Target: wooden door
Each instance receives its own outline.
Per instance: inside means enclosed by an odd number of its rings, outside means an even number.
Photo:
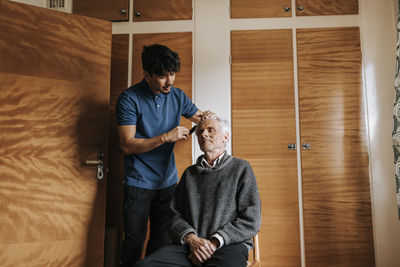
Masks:
[[[331,15],[343,15],[358,14],[358,0],[296,0],[296,16],[310,16]]]
[[[143,34],[133,34],[132,67],[132,80],[134,84],[143,79],[143,71],[141,61],[141,55],[144,45],[159,44],[165,45],[179,54],[181,65],[181,70],[176,75],[174,86],[184,91],[186,95],[190,98],[192,97],[192,32],[182,32],[180,33]],[[192,145],[191,138],[184,141],[178,141],[175,146],[175,155],[178,172],[178,176],[180,177],[185,169],[192,164]],[[182,117],[181,121],[181,125],[190,129],[192,125],[190,121]]]
[[[119,146],[119,140],[117,128],[115,109],[117,100],[120,94],[127,89],[128,79],[128,65],[129,43],[129,34],[118,34],[112,36],[112,50],[111,73],[110,103],[109,126],[109,157],[108,161],[109,169],[107,185],[107,225],[114,227],[123,227],[123,215],[122,211],[123,201],[123,185],[122,185],[124,173],[124,156]]]
[[[133,7],[134,11],[133,16],[133,21],[154,21],[177,20],[192,20],[192,0],[167,0],[169,1],[161,0],[133,0]]]
[[[374,266],[374,249],[370,195],[368,159],[366,137],[364,103],[364,94],[362,89],[361,58],[359,28],[333,28],[329,29],[297,29],[298,47],[298,62],[301,142],[310,144],[310,150],[302,150],[302,168],[304,215],[306,263],[307,267],[320,266],[350,267],[355,266]]]
[[[288,144],[296,142],[296,129],[294,101],[292,30],[261,30],[259,31],[232,31],[231,35],[232,71],[232,143],[234,156],[248,160],[253,168],[256,176],[260,194],[262,211],[262,223],[259,235],[260,244],[259,249],[262,266],[300,266],[300,239],[297,170],[297,155],[296,150],[288,150]]]
[[[73,0],[73,13],[76,14],[92,17],[112,21],[128,21],[129,17],[129,0],[111,0],[113,1],[107,0]]]
[[[124,156],[119,145],[119,139],[117,129],[117,121],[115,111],[116,103],[119,96],[123,91],[127,89],[128,81],[129,40],[129,34],[117,34],[112,36],[111,74],[110,103],[109,121],[108,158],[108,167],[109,169],[107,181],[107,196],[106,219],[106,229],[108,234],[108,238],[106,244],[106,258],[108,265],[104,266],[114,266],[119,260],[119,249],[122,241],[123,227],[123,200],[124,194],[122,181],[124,177]]]
[[[231,18],[260,18],[283,17],[291,17],[292,13],[291,8],[291,0],[238,0],[230,0]]]
[[[106,153],[110,66],[111,32],[111,23],[11,2],[0,0],[0,140],[0,261],[2,266],[102,266],[103,258],[105,194],[105,181],[96,180],[97,167],[83,164],[87,159],[95,159],[98,152]]]

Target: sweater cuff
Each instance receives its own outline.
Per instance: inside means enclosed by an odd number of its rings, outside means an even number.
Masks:
[[[224,241],[224,245],[230,245],[232,243],[230,238],[224,231],[220,229],[220,230],[217,231],[217,234],[221,235]]]
[[[184,239],[187,235],[192,233],[193,234],[198,235],[193,231],[189,231],[191,232],[187,232],[183,234],[180,240],[182,245],[186,245],[186,241],[185,243]]]
[[[214,237],[214,238],[218,239],[219,243],[219,247],[217,248],[221,248],[224,244],[224,240],[222,236],[220,234],[216,233],[210,237]]]

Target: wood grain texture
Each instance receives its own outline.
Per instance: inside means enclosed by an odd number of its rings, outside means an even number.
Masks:
[[[249,252],[249,258],[247,262],[247,267],[260,267],[260,263],[259,248],[259,242],[258,235],[257,235],[252,238],[252,239],[254,246],[252,250],[250,251]]]
[[[176,78],[174,86],[181,89],[190,98],[192,98],[192,32],[183,32],[181,33],[142,34],[133,34],[132,73],[132,80],[134,84],[140,81],[143,77],[143,73],[141,61],[141,55],[144,45],[159,44],[165,45],[179,54],[181,64],[181,68],[180,72],[176,74]],[[192,164],[192,142],[190,138],[184,141],[178,141],[175,146],[175,155],[178,172],[178,176],[180,177],[185,169]],[[182,117],[181,121],[181,125],[190,129],[192,125],[190,121]]]
[[[115,110],[117,99],[122,92],[127,89],[128,79],[129,42],[129,35],[127,34],[112,35],[111,75],[110,102],[108,152],[109,150],[108,164],[109,170],[107,184],[107,198],[106,221],[106,227],[119,229],[122,234],[123,228],[123,196],[124,194],[122,182],[124,177],[124,157],[119,147],[119,139],[117,130],[117,126]]]
[[[134,8],[133,21],[156,21],[179,20],[192,20],[192,1],[188,0],[167,0],[169,1],[161,0],[134,0],[133,7]],[[137,15],[140,13],[140,16]]]
[[[358,0],[296,0],[296,7],[302,6],[304,8],[303,12],[296,9],[296,16],[309,16],[330,15],[345,15],[358,14],[359,10],[358,4]]]
[[[102,19],[110,21],[128,21],[129,17],[129,0],[111,0],[113,1],[105,0],[73,0],[73,13],[85,16]],[[120,12],[124,10],[127,12]]]
[[[374,266],[374,249],[369,182],[368,154],[367,150],[363,92],[362,87],[360,37],[358,28],[333,28],[329,29],[301,29],[297,30],[298,46],[299,96],[300,110],[301,143],[310,143],[311,149],[302,151],[302,167],[306,260],[307,266]]]
[[[110,66],[111,34],[111,24],[106,22],[1,0],[0,19],[0,94],[0,193],[0,260],[2,266],[100,266],[103,262],[104,219],[105,201],[105,182],[96,182],[96,168],[83,165],[84,160],[96,158],[97,152],[106,153]]]
[[[257,179],[262,206],[262,224],[259,236],[260,245],[259,249],[261,266],[300,266],[300,243],[298,205],[297,160],[296,151],[288,150],[288,143],[296,143],[294,100],[292,37],[291,30],[262,30],[258,31],[232,31],[231,36],[232,62],[232,143],[234,156],[248,160],[253,168]]]
[[[285,8],[287,7],[291,8],[291,0],[245,0],[247,1],[239,0],[230,0],[231,10],[231,18],[261,18],[284,17],[291,17],[292,11],[290,10],[285,13]]]

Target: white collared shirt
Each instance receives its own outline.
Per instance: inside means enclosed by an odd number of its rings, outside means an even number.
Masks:
[[[222,158],[225,154],[225,152],[224,152],[214,161],[212,166],[208,163],[204,156],[203,157],[201,163],[202,167],[211,169],[217,166],[221,160]]]

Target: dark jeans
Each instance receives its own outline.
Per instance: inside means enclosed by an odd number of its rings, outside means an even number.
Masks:
[[[178,266],[183,267],[191,267],[193,266],[188,257],[190,251],[187,246],[179,245],[169,245],[155,252],[148,257],[141,261],[135,264],[134,267],[174,267]],[[247,265],[248,253],[248,249],[245,245],[241,244],[231,244],[233,245],[224,246],[216,251],[212,257],[204,263],[203,262],[202,266],[213,267],[244,267]]]
[[[133,263],[140,260],[146,236],[146,232],[148,220],[150,218],[150,236],[146,250],[146,256],[166,245],[170,243],[165,230],[167,221],[169,214],[169,206],[175,190],[176,185],[160,190],[148,190],[136,187],[124,185],[124,239],[121,254],[121,267],[132,267]]]

